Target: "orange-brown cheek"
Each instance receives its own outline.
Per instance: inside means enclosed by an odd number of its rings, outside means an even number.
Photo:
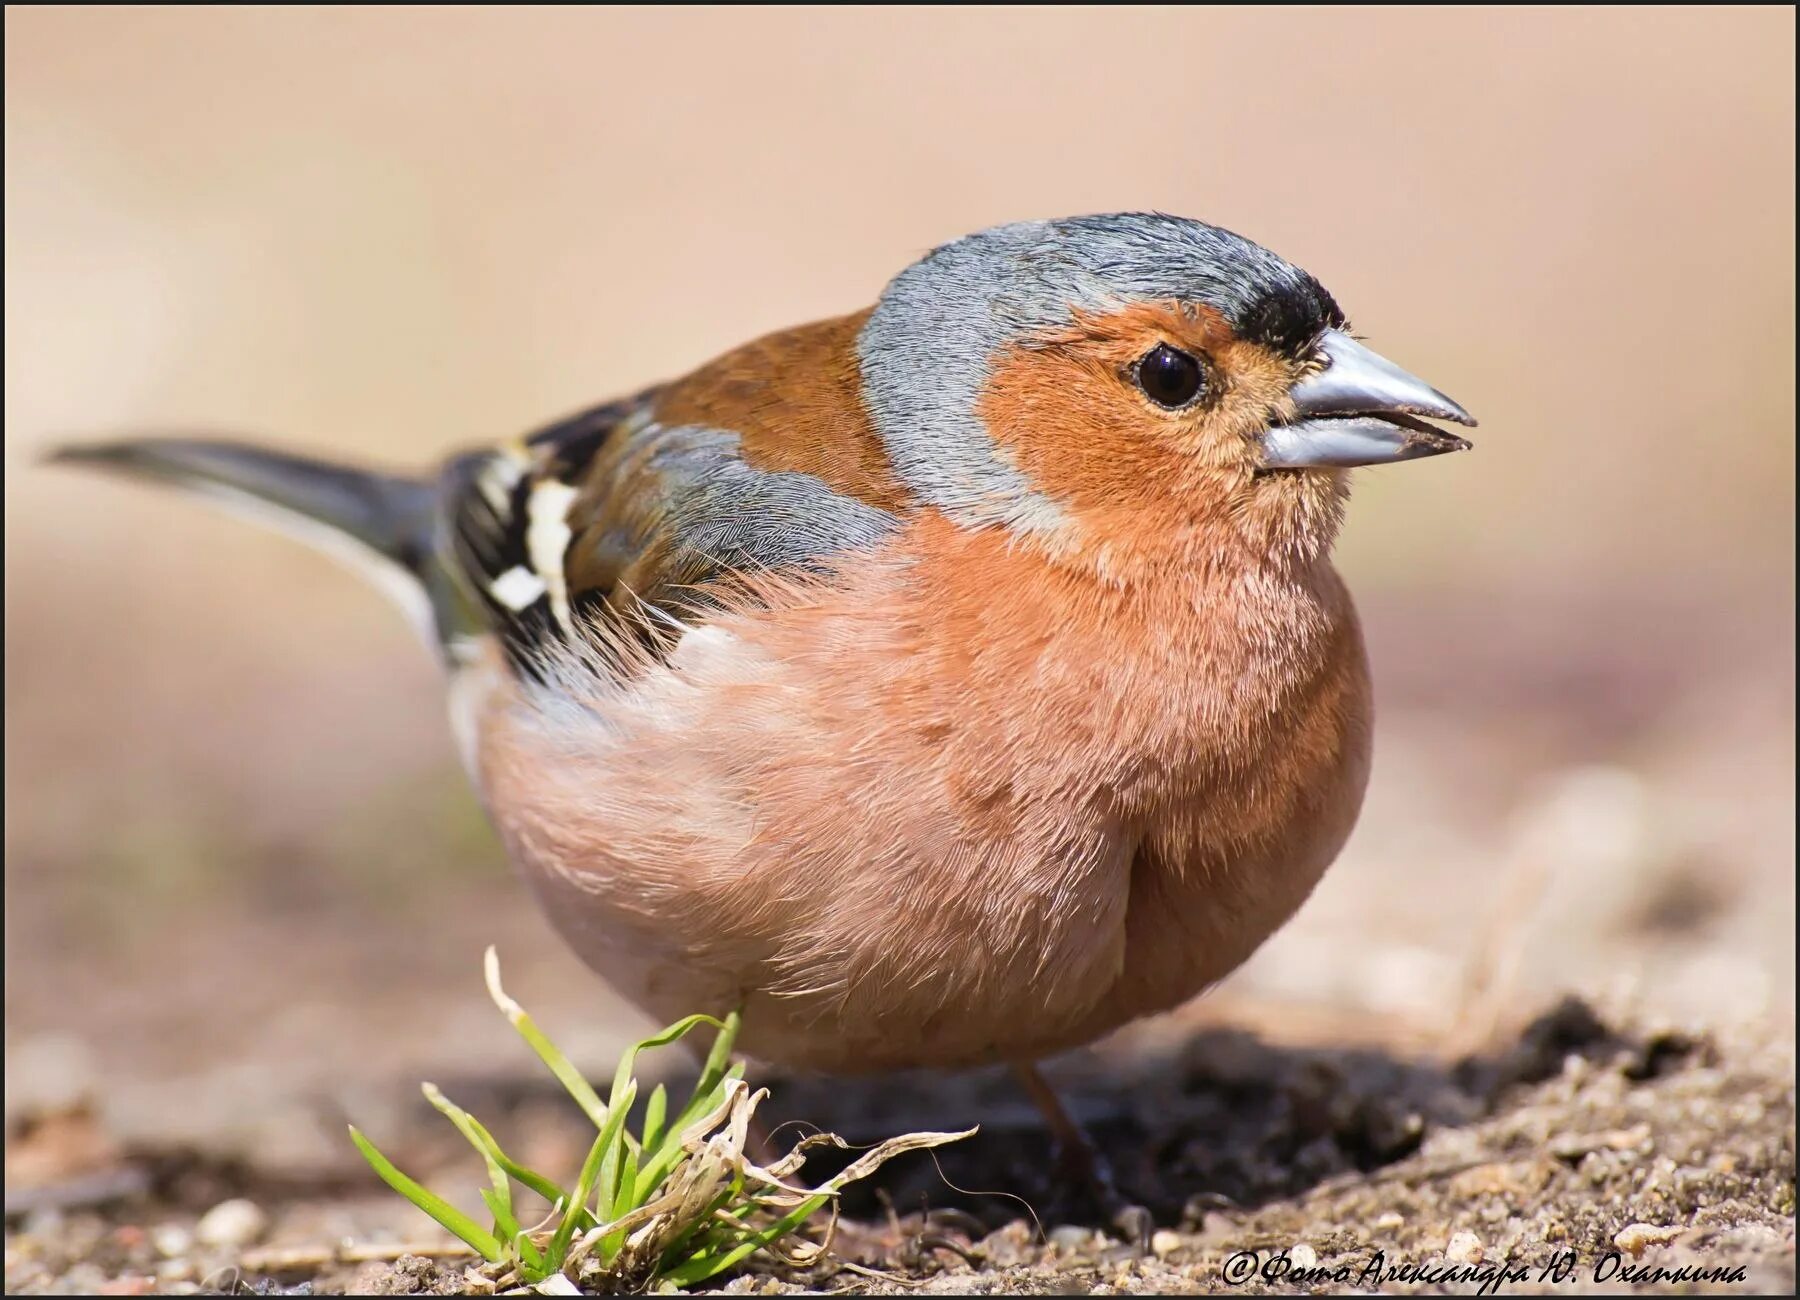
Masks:
[[[1168,480],[1192,454],[1194,437],[1183,421],[1155,415],[1128,389],[1114,358],[1058,347],[1017,349],[1000,359],[979,403],[978,413],[998,445],[1041,492],[1082,512],[1142,496],[1145,485]]]
[[[999,359],[977,410],[992,436],[1040,490],[1081,514],[1127,505],[1136,509],[1186,498],[1219,496],[1255,467],[1254,438],[1286,384],[1285,366],[1260,347],[1237,340],[1217,312],[1167,304],[1142,304],[1107,316],[1079,315],[1069,331],[1016,348]],[[1130,368],[1145,352],[1164,342],[1206,358],[1215,394],[1191,412],[1167,412],[1153,406],[1129,379]]]

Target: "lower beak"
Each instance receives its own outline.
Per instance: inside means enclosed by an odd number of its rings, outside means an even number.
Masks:
[[[1458,404],[1342,332],[1330,329],[1322,336],[1318,350],[1326,366],[1294,386],[1290,393],[1299,418],[1270,428],[1262,438],[1265,465],[1270,468],[1352,468],[1422,458],[1470,448],[1471,443],[1418,417],[1425,416],[1473,427],[1475,419]]]

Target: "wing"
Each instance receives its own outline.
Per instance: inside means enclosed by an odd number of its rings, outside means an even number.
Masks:
[[[830,555],[875,544],[897,527],[902,506],[881,474],[886,459],[876,458],[859,407],[821,399],[795,404],[765,339],[755,366],[730,365],[737,353],[675,385],[583,412],[510,444],[462,458],[446,470],[446,532],[454,563],[519,672],[535,674],[545,652],[592,624],[637,640],[654,655],[666,655],[681,624],[703,615],[724,579],[748,572],[816,568]]]

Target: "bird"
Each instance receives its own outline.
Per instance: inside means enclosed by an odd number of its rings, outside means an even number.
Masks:
[[[741,1010],[740,1049],[777,1066],[834,1074],[1012,1065],[1070,1147],[1082,1138],[1037,1073],[1037,1062],[1197,996],[1235,969],[1299,908],[1343,845],[1359,814],[1370,765],[1373,692],[1353,599],[1331,561],[1353,470],[1467,449],[1468,411],[1354,337],[1337,303],[1314,276],[1247,238],[1202,221],[1154,212],[1001,224],[935,248],[894,277],[872,308],[760,337],[680,377],[410,475],[374,471],[206,437],[144,437],[68,446],[57,459],[165,481],[238,508],[353,562],[399,600],[443,660],[457,745],[508,855],[572,950],[626,998],[657,1019]]]

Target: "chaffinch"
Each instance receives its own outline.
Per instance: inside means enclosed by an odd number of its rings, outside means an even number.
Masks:
[[[892,280],[873,309],[772,334],[637,396],[599,406],[421,477],[381,475],[219,441],[137,440],[70,449],[64,457],[154,476],[237,501],[359,560],[412,611],[444,655],[458,737],[493,822],[554,924],[587,963],[656,1018],[743,1007],[742,1047],[764,1060],[839,1073],[1036,1060],[1193,997],[1236,967],[1307,897],[1356,821],[1368,768],[1372,703],[1364,650],[1350,596],[1329,561],[1352,467],[1437,455],[1469,445],[1419,417],[1474,424],[1463,408],[1351,338],[1342,311],[1315,278],[1245,238],[1192,219],[1127,213],[1005,225],[939,247]]]

